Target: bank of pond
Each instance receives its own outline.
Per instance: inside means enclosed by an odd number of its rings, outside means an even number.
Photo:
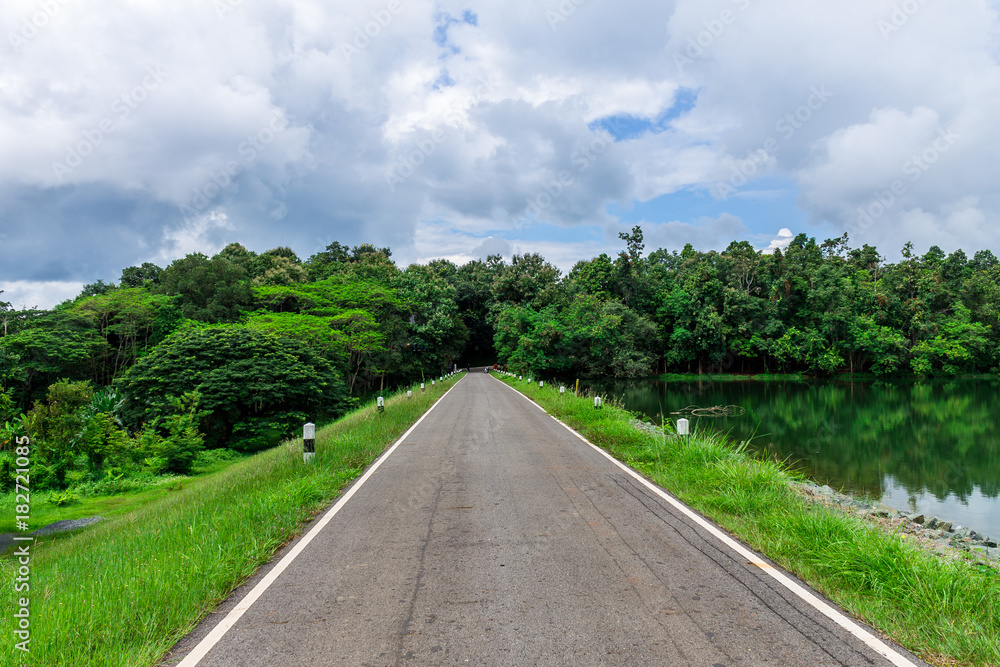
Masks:
[[[643,414],[656,423],[686,415],[693,427],[729,433],[735,440],[748,440],[753,452],[786,462],[815,482],[906,511],[941,517],[992,536],[1000,535],[1000,413],[997,408],[1000,379],[901,380],[889,381],[847,379],[822,380],[778,377],[764,380],[744,379],[654,378],[621,382],[584,382],[580,386],[618,398],[627,409]],[[722,417],[696,416],[690,408],[736,406]]]

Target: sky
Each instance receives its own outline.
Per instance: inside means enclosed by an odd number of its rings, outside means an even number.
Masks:
[[[578,261],[624,248],[617,235],[641,224],[647,249],[721,250],[737,239],[770,251],[802,232],[821,241],[848,233],[853,247],[871,243],[892,261],[908,240],[922,253],[928,248],[1000,251],[1000,199],[994,162],[1000,150],[999,2],[983,0],[659,0],[484,0],[463,2],[412,0],[171,0],[5,0],[0,6],[0,298],[18,306],[50,307],[98,279],[116,283],[123,268],[149,261],[162,266],[193,251],[211,255],[232,241],[257,251],[288,245],[304,259],[333,243],[389,245],[399,265],[445,257],[459,264],[491,254],[539,253],[566,272]]]

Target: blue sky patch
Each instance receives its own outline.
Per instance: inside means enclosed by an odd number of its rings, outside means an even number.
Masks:
[[[724,201],[715,198],[703,189],[689,189],[661,196],[645,202],[634,202],[627,207],[612,203],[606,207],[607,212],[624,224],[632,225],[644,222],[655,224],[676,221],[693,224],[704,218],[717,219],[725,213],[741,219],[751,235],[775,235],[780,229],[803,230],[806,225],[806,214],[795,204],[799,191],[798,186],[788,178],[763,178],[740,190]]]
[[[658,134],[669,129],[670,123],[693,109],[697,103],[698,91],[690,88],[680,87],[676,95],[672,106],[657,118],[643,118],[626,114],[606,117],[593,121],[589,126],[592,130],[600,128],[608,131],[617,142],[637,138],[647,133]]]
[[[434,43],[439,46],[449,48],[453,54],[461,51],[455,46],[448,43],[448,30],[452,25],[459,24],[465,24],[473,26],[478,26],[478,16],[471,10],[465,10],[461,17],[456,18],[446,12],[439,13],[436,17],[436,25],[433,36]]]

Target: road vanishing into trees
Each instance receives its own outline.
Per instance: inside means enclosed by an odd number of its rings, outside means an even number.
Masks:
[[[798,593],[784,584],[780,570],[735,545],[587,443],[521,395],[483,372],[463,378],[340,502],[294,542],[176,646],[164,665],[241,667],[283,665],[693,665],[709,667],[748,665],[924,665],[900,648],[882,643],[842,616],[816,594]]]

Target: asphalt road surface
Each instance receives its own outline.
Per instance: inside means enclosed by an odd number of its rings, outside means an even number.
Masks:
[[[471,373],[452,389],[300,552],[281,570],[276,559],[181,642],[165,664],[176,664],[187,655],[187,665],[245,667],[257,665],[693,665],[709,667],[748,665],[888,665],[892,663],[741,555],[510,388],[484,373]],[[230,611],[241,604],[245,611],[215,644],[203,641]],[[247,609],[244,596],[276,567],[280,573]],[[923,664],[894,645],[895,664]]]

